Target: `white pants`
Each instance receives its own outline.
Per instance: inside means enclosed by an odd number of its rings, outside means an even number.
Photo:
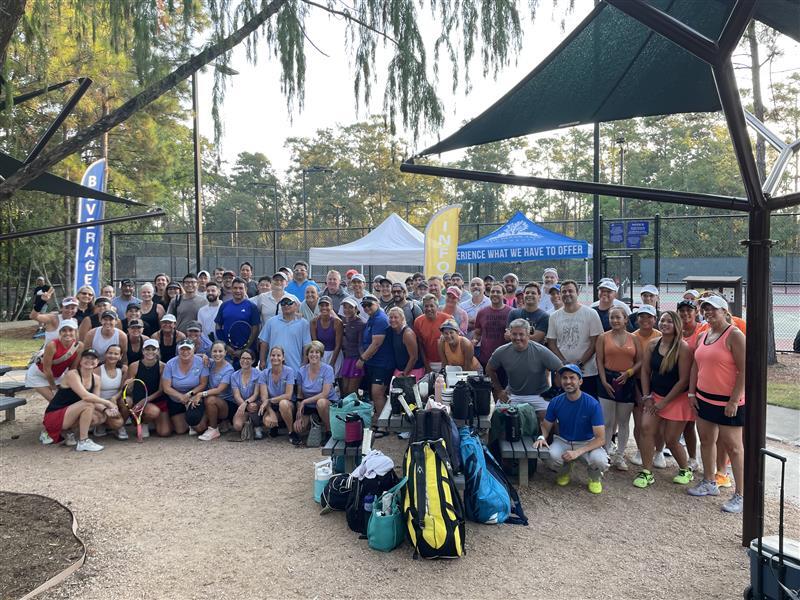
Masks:
[[[550,445],[550,462],[553,467],[557,469],[560,474],[568,471],[571,463],[563,460],[562,456],[566,451],[579,449],[587,445],[590,441],[568,441],[555,434],[553,442]],[[587,465],[588,472],[590,480],[598,480],[601,474],[608,469],[608,456],[604,448],[600,447],[582,455],[576,460],[582,462]]]
[[[634,403],[623,403],[608,399],[601,396],[599,399],[604,414],[605,434],[605,446],[606,452],[610,452],[612,439],[615,430],[618,430],[617,452],[620,456],[624,455],[629,437],[630,429],[630,418],[634,407]]]
[[[550,402],[538,395],[517,395],[509,393],[508,396],[511,404],[529,404],[533,407],[535,411],[546,411]]]

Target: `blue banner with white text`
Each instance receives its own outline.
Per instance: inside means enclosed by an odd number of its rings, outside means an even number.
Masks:
[[[101,268],[102,226],[87,226],[77,230],[74,289],[76,293],[80,287],[89,286],[93,288],[96,296],[100,296],[101,286]],[[78,204],[78,223],[86,223],[103,219],[104,211],[104,201],[81,197]],[[100,159],[90,165],[87,169],[82,179],[82,185],[96,190],[105,191],[105,173],[106,159]]]

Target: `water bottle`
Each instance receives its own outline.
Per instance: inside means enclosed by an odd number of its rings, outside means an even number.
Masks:
[[[445,385],[445,381],[444,377],[441,373],[436,377],[435,384],[435,398],[436,402],[441,403],[442,401],[442,393],[444,389]]]
[[[364,510],[367,514],[371,513],[373,509],[373,505],[375,497],[371,494],[365,496],[364,501]]]

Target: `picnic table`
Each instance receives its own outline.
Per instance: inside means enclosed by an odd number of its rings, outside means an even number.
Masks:
[[[387,401],[381,413],[378,417],[378,426],[390,432],[407,432],[412,430],[412,423],[405,413],[399,414],[391,414],[391,403]],[[480,416],[477,420],[477,425],[479,430],[489,430],[491,419],[491,409],[490,415]],[[453,419],[457,426],[460,427],[468,424],[465,420]]]
[[[13,369],[13,367],[6,365],[0,365],[0,376],[4,375]]]
[[[0,381],[0,395],[11,397],[15,397],[15,394],[26,389],[26,385],[22,382],[8,381]]]
[[[500,447],[501,459],[510,460],[517,463],[518,469],[518,479],[519,487],[529,485],[529,461],[533,460],[534,472],[539,459],[546,459],[550,457],[549,448],[534,448],[534,437],[522,437],[518,442],[512,442],[501,439],[499,443]]]

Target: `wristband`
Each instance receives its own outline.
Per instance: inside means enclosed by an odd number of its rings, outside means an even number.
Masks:
[[[540,440],[544,441],[545,439],[546,438],[542,435],[540,435],[537,437],[537,441]]]
[[[694,393],[688,393],[687,396],[691,398],[695,398],[696,396],[696,394]]]
[[[630,368],[626,370],[626,373],[629,378],[630,377],[633,375],[633,370],[634,369]]]
[[[188,392],[188,394],[191,398],[192,397],[195,395],[195,391],[193,389]]]

